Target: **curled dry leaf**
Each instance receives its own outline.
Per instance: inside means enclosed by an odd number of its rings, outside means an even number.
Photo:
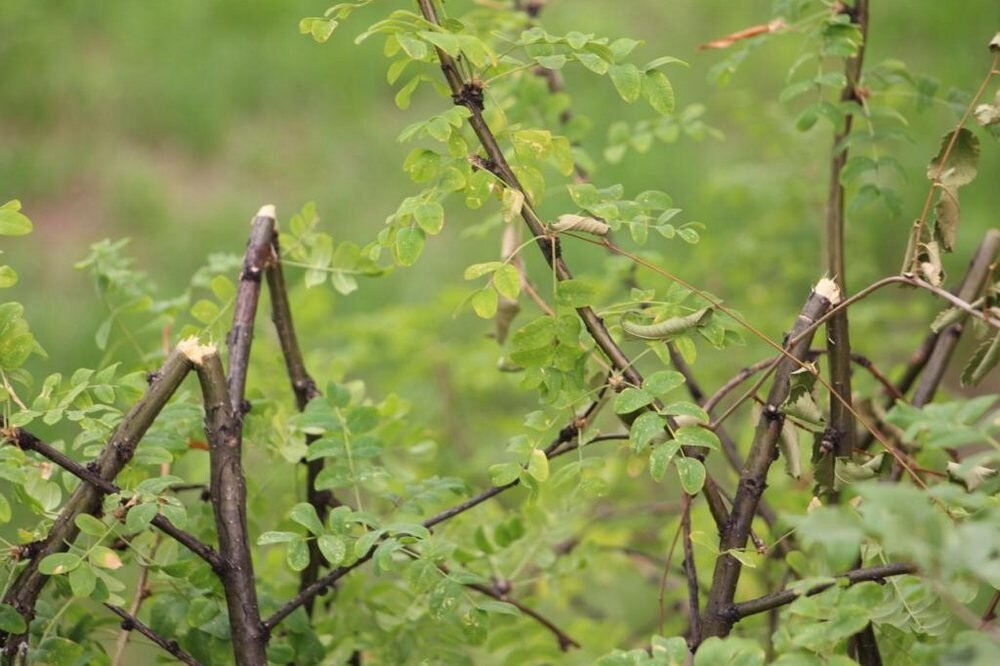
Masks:
[[[976,120],[978,124],[985,127],[995,124],[1000,123],[1000,90],[998,90],[994,99],[994,104],[980,104],[975,108],[974,113]]]
[[[934,286],[940,286],[944,280],[944,273],[938,243],[935,241],[927,243],[921,244],[922,251],[921,256],[920,270],[923,276],[928,282]]]
[[[982,466],[975,466],[970,469],[964,470],[962,464],[955,462],[949,462],[947,465],[947,472],[950,479],[963,485],[971,492],[975,490],[983,483],[990,478],[997,476],[998,470]]]
[[[748,39],[759,35],[777,32],[788,26],[783,19],[779,17],[765,24],[759,24],[730,34],[723,37],[700,45],[699,49],[705,50],[710,49],[724,49],[740,41]]]
[[[579,231],[599,236],[605,236],[610,232],[610,227],[605,223],[595,218],[571,214],[560,215],[557,221],[551,225],[552,231],[560,233],[570,231]]]

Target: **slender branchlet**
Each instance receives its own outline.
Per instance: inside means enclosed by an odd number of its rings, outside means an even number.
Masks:
[[[803,596],[813,596],[840,583],[830,582],[817,585],[805,591],[787,589],[744,602],[733,604],[726,609],[726,615],[732,618],[735,622],[747,617],[789,604]],[[914,565],[906,563],[898,563],[853,570],[837,576],[852,585],[863,582],[882,582],[887,578],[901,575],[917,573],[917,569]]]
[[[111,483],[131,460],[141,439],[192,367],[191,362],[179,348],[170,354],[154,378],[145,394],[124,417],[110,437],[96,460],[90,466],[95,477]],[[67,550],[79,534],[75,519],[82,514],[100,514],[105,491],[91,483],[80,483],[63,508],[46,537],[30,549],[31,557],[9,587],[2,602],[13,606],[29,625],[34,616],[36,602],[49,577],[39,572],[39,564],[47,556]],[[9,657],[18,653],[27,636],[0,635],[4,656]]]
[[[295,329],[281,261],[277,235],[274,236],[273,247],[274,255],[277,259],[267,268],[266,273],[271,305],[271,315],[278,337],[287,372],[299,411],[303,410],[310,401],[320,395],[314,380],[306,369]],[[314,507],[321,522],[325,521],[331,507],[340,504],[330,490],[316,490],[316,480],[324,466],[324,458],[306,461],[306,500]],[[308,543],[309,553],[309,564],[300,574],[300,590],[305,589],[318,579],[320,568],[325,561],[316,541],[311,539]],[[314,600],[310,599],[306,604],[307,614],[312,615]],[[317,437],[310,435],[305,442],[310,446]]]
[[[190,666],[201,666],[199,661],[179,647],[178,643],[174,640],[165,638],[141,621],[133,614],[121,607],[105,603],[105,607],[122,619],[121,626],[124,631],[137,631],[179,661]]]
[[[104,495],[119,493],[120,489],[115,483],[103,479],[88,467],[78,463],[39,438],[28,432],[18,428],[4,434],[13,444],[26,451],[34,451],[87,484],[91,485]],[[179,528],[159,513],[150,523],[158,529],[183,545],[210,565],[213,569],[217,570],[220,562],[215,550],[191,534]]]
[[[841,310],[827,324],[827,345],[831,392],[829,404],[830,416],[828,435],[833,444],[832,450],[817,460],[816,478],[823,488],[826,499],[832,499],[835,495],[833,479],[836,458],[845,458],[851,455],[856,445],[856,423],[852,412],[851,359],[851,348],[847,310]],[[846,274],[844,240],[845,226],[844,187],[841,181],[841,173],[848,159],[846,140],[851,134],[855,113],[847,112],[842,126],[834,136],[829,178],[829,189],[826,210],[826,237],[827,271],[840,287],[841,292],[846,294]],[[860,83],[868,32],[868,0],[856,0],[850,11],[852,19],[861,33],[861,42],[855,55],[847,60],[845,71],[846,84],[841,94],[841,102],[852,102],[859,105],[863,103]]]

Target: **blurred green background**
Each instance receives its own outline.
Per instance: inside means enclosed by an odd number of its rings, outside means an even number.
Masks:
[[[298,18],[322,13],[326,3],[305,0],[112,2],[4,0],[0,28],[0,200],[18,197],[38,231],[5,247],[23,279],[10,295],[25,304],[35,332],[52,357],[46,368],[62,369],[95,364],[100,357],[91,340],[103,314],[87,277],[71,268],[94,240],[132,236],[130,251],[167,296],[182,289],[210,252],[241,252],[250,217],[262,203],[274,203],[284,219],[307,201],[316,200],[325,229],[337,239],[371,240],[402,197],[417,191],[400,166],[410,147],[395,142],[399,129],[445,105],[425,89],[408,112],[396,110],[379,39],[355,46],[352,38],[389,6],[407,7],[410,2],[384,0],[354,15],[325,46],[298,34]],[[774,335],[779,336],[820,267],[820,235],[831,132],[826,122],[803,134],[792,128],[799,107],[777,103],[787,69],[800,52],[794,39],[757,48],[729,85],[720,89],[708,80],[707,71],[727,53],[697,50],[698,44],[771,18],[769,0],[734,2],[695,0],[550,0],[542,20],[555,34],[575,29],[645,39],[639,61],[670,53],[692,64],[670,70],[680,108],[692,103],[706,103],[708,122],[724,132],[725,140],[679,141],[613,166],[599,161],[598,184],[626,183],[630,195],[651,187],[670,192],[686,217],[708,225],[698,246],[663,245],[670,269],[720,295]],[[874,0],[868,63],[894,57],[948,87],[974,90],[988,65],[984,45],[1000,24],[1000,5],[994,0],[947,2]],[[911,117],[913,143],[900,145],[897,156],[911,176],[901,187],[904,214],[896,219],[876,207],[849,220],[850,284],[854,286],[898,269],[907,231],[927,192],[924,166],[955,119],[954,111],[941,104]],[[385,306],[426,302],[439,284],[460,284],[462,268],[483,253],[480,245],[460,237],[460,230],[488,213],[466,211],[455,201],[445,235],[434,239],[419,266],[367,284],[352,297],[332,299],[337,313],[374,313]],[[855,324],[878,337],[862,338],[903,360],[921,333],[931,302],[921,294],[884,298],[856,311]],[[964,219],[957,252],[945,261],[953,274],[960,273],[984,229],[997,223],[996,185],[1000,164],[995,144],[985,143],[979,180],[963,191]],[[648,107],[622,105],[608,82],[583,71],[564,72],[576,112],[594,120],[587,148],[599,158],[610,121],[649,118]],[[720,379],[762,349],[752,343],[743,358],[707,366],[704,372]],[[307,334],[307,344],[321,345],[338,336],[335,325]],[[489,331],[489,325],[463,313],[469,336]],[[450,0],[450,12],[459,13],[473,2]],[[894,331],[910,324],[917,328],[897,338]],[[895,335],[887,351],[884,335]]]
[[[424,86],[407,112],[396,109],[378,38],[355,46],[352,38],[391,7],[409,7],[409,0],[382,0],[356,14],[323,46],[297,32],[300,17],[321,14],[327,3],[311,0],[163,0],[148,2],[1,0],[0,22],[0,202],[19,197],[37,232],[4,243],[5,261],[17,267],[22,281],[4,297],[20,301],[49,359],[31,361],[36,377],[102,362],[93,335],[107,314],[87,275],[72,268],[95,240],[132,237],[128,251],[168,297],[181,292],[211,253],[242,253],[251,216],[264,203],[276,203],[281,223],[308,201],[316,200],[324,231],[362,244],[374,238],[402,198],[419,191],[400,167],[411,147],[395,141],[401,128],[447,107]],[[832,135],[828,122],[802,134],[793,127],[802,103],[778,103],[789,66],[802,52],[798,39],[776,40],[754,51],[727,87],[711,83],[707,72],[729,52],[699,51],[697,45],[772,18],[771,0],[549,0],[541,21],[551,33],[577,30],[646,40],[635,61],[673,54],[692,65],[669,69],[680,109],[699,102],[725,138],[657,145],[614,166],[600,158],[611,122],[650,119],[647,105],[623,105],[609,81],[570,67],[563,71],[575,114],[590,117],[594,128],[584,146],[598,161],[593,177],[600,186],[625,182],[628,197],[651,188],[670,192],[684,219],[705,223],[698,246],[652,236],[648,248],[663,254],[665,268],[714,293],[775,339],[789,327],[810,286],[822,273],[821,233]],[[537,402],[533,393],[516,390],[518,378],[493,372],[500,350],[487,336],[494,324],[454,310],[470,289],[461,278],[465,265],[495,259],[500,241],[463,237],[462,230],[496,213],[495,205],[471,212],[452,200],[445,233],[432,239],[417,266],[362,283],[360,291],[343,298],[328,287],[293,292],[302,344],[321,386],[332,377],[366,378],[374,396],[396,392],[415,403],[413,424],[442,448],[402,450],[395,472],[408,478],[453,473],[480,487],[490,464],[501,461],[504,438],[522,432],[521,419]],[[972,91],[989,66],[985,44],[1000,27],[998,0],[925,1],[873,0],[868,64],[894,57],[948,88]],[[924,168],[958,117],[945,103],[919,113],[900,99],[914,141],[896,144],[895,155],[910,177],[898,185],[904,212],[896,218],[877,205],[850,215],[848,230],[849,285],[855,289],[899,269],[907,235],[929,189]],[[923,336],[937,304],[924,294],[898,290],[877,296],[851,312],[856,350],[877,359],[887,371],[904,362]],[[985,229],[999,223],[1000,151],[994,140],[984,139],[978,180],[962,190],[963,220],[956,252],[945,259],[950,275],[960,275]],[[652,616],[650,595],[621,587],[622,577],[605,570],[615,592],[597,596],[620,624],[603,626],[612,642],[629,626]],[[702,344],[696,372],[709,390],[770,350],[748,337],[748,346],[717,353]],[[253,515],[272,530],[276,477],[289,482],[294,470],[275,468],[253,480]],[[606,256],[593,248],[567,243],[568,261],[579,275],[602,275]],[[272,378],[281,372],[272,334],[261,316],[254,363]],[[285,386],[268,386],[251,377],[251,397],[290,401]],[[549,217],[563,212],[566,195],[550,197],[541,211]],[[606,540],[633,538],[618,523],[600,526]],[[665,543],[671,525],[657,522],[652,542]],[[460,15],[472,0],[447,0],[450,12]],[[860,391],[872,387],[870,377],[858,375]],[[262,566],[281,567],[274,550]],[[667,286],[645,273],[646,286]]]

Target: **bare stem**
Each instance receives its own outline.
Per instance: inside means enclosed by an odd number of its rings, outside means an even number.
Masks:
[[[741,570],[741,563],[728,551],[745,549],[751,525],[761,496],[766,486],[767,474],[776,456],[777,445],[784,419],[780,408],[789,394],[791,375],[808,353],[811,336],[805,336],[800,341],[785,348],[788,355],[782,358],[776,367],[776,376],[755,433],[754,440],[735,495],[730,520],[722,537],[711,589],[702,622],[703,637],[728,635],[733,623],[725,611],[732,603]],[[795,324],[789,337],[794,338],[839,300],[836,285],[826,280],[820,282],[808,298]]]
[[[277,332],[288,376],[300,411],[313,399],[321,395],[306,368],[296,334],[281,263],[279,259],[268,267],[266,273],[272,309],[271,317]],[[316,480],[324,467],[324,458],[306,461],[306,500],[314,507],[321,522],[325,521],[330,507],[339,504],[330,490],[316,490]],[[300,574],[300,591],[318,580],[320,567],[326,562],[315,540],[308,540],[309,564]],[[280,257],[278,240],[276,236],[273,242],[274,256]],[[306,613],[311,616],[313,611],[313,599],[306,604]],[[308,436],[306,443],[310,445],[317,437]]]
[[[122,619],[121,627],[125,631],[136,630],[155,644],[167,652],[179,661],[190,666],[200,666],[200,662],[179,647],[175,640],[166,639],[136,617],[131,613],[120,607],[105,603],[105,607]]]
[[[839,583],[833,582],[818,585],[804,592],[787,589],[744,602],[733,604],[726,609],[726,613],[734,623],[744,618],[789,604],[802,596],[812,596],[832,587]],[[917,568],[911,564],[902,563],[884,565],[863,569],[857,569],[838,576],[852,585],[862,582],[882,582],[886,578],[894,576],[917,573]]]
[[[7,439],[23,450],[37,453],[86,483],[91,485],[104,495],[119,493],[121,489],[111,481],[106,481],[88,468],[78,463],[28,432],[20,429],[16,429],[3,433]],[[150,523],[186,547],[215,569],[219,568],[219,558],[214,549],[191,534],[177,527],[168,519],[159,513]]]
[[[851,363],[851,350],[847,310],[841,310],[827,323],[827,341],[830,382],[832,390],[829,400],[830,420],[828,431],[825,436],[833,443],[832,450],[817,462],[815,473],[829,500],[835,496],[833,478],[836,458],[846,458],[852,454],[856,443],[856,426],[852,408]],[[845,143],[852,129],[855,114],[848,112],[845,117],[843,125],[834,137],[829,179],[829,189],[826,212],[827,271],[846,296],[846,274],[844,244],[845,217],[844,204],[844,189],[840,179],[842,170],[848,159],[848,150]],[[841,102],[860,102],[859,88],[868,33],[868,0],[857,0],[849,11],[861,34],[862,40],[855,56],[848,59],[845,68],[846,84],[841,94]]]
[[[261,621],[258,607],[245,511],[246,489],[241,460],[241,420],[232,410],[232,400],[227,391],[226,380],[218,354],[214,350],[203,358],[198,370],[206,413],[205,429],[210,449],[211,497],[223,566],[220,575],[227,603],[234,654],[238,665],[265,666],[267,635]]]

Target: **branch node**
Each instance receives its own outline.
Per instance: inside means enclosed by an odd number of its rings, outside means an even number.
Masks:
[[[452,95],[454,104],[467,107],[471,110],[484,111],[484,103],[483,86],[481,82],[475,81],[470,81],[463,84],[462,88],[457,92]]]
[[[554,235],[550,235],[540,240],[539,245],[547,263],[553,268],[556,261],[562,258],[561,249],[561,242],[558,236]]]

